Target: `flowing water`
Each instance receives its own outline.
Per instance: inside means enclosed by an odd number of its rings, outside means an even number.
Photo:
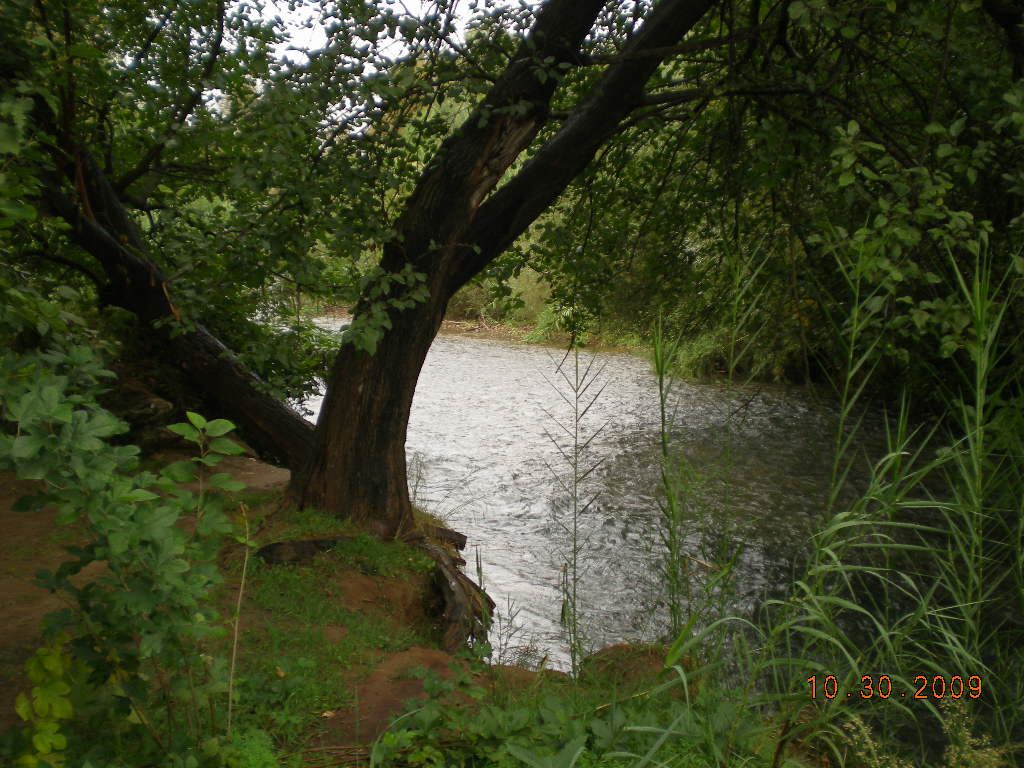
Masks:
[[[491,640],[507,658],[511,649],[530,649],[559,667],[568,664],[567,644],[560,623],[562,565],[569,549],[572,501],[564,486],[572,484],[572,451],[574,358],[552,349],[456,336],[439,336],[431,348],[417,386],[407,442],[413,500],[468,536],[467,559],[472,574],[478,552],[484,585],[504,615]],[[831,471],[837,412],[834,405],[818,402],[798,388],[679,383],[672,388],[672,444],[692,466],[685,543],[694,572],[706,572],[724,559],[735,558],[731,591],[724,598],[734,610],[748,610],[763,596],[788,584],[815,522],[822,518]],[[577,519],[582,543],[579,609],[586,646],[596,649],[615,642],[663,638],[668,619],[657,573],[663,549],[658,540],[660,485],[659,406],[657,382],[647,361],[631,355],[602,355],[595,360],[581,352],[579,370],[593,380],[582,405],[597,397],[580,422],[582,440],[592,440],[582,453],[580,471],[596,467],[583,484],[579,501],[592,503]],[[305,403],[316,415],[319,398]]]

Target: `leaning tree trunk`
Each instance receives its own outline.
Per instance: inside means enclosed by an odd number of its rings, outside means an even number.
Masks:
[[[408,489],[405,444],[412,401],[420,370],[445,313],[447,298],[439,292],[432,292],[430,300],[393,316],[393,328],[382,339],[372,355],[349,344],[342,347],[335,360],[319,419],[311,458],[302,471],[293,475],[293,493],[300,505],[321,508],[366,524],[386,539],[412,532],[412,508]]]
[[[291,495],[302,504],[322,508],[374,527],[383,537],[397,536],[414,527],[406,473],[405,439],[415,386],[425,358],[453,293],[506,249],[559,195],[617,129],[623,119],[644,102],[644,84],[675,45],[717,0],[667,0],[654,7],[641,29],[628,43],[619,63],[609,66],[589,97],[576,108],[560,129],[504,187],[491,194],[512,163],[530,144],[546,120],[560,65],[578,63],[583,40],[604,3],[600,0],[552,0],[541,8],[531,33],[481,105],[441,147],[418,182],[397,225],[398,236],[386,245],[381,265],[384,274],[397,274],[409,267],[426,278],[427,301],[402,310],[383,305],[371,291],[363,295],[355,310],[354,333],[365,317],[385,311],[391,325],[372,355],[350,343],[343,343],[332,370],[309,461],[300,472],[293,473]],[[391,291],[385,299],[403,298]]]
[[[72,164],[63,169],[66,179],[76,179],[77,202],[62,191],[60,180],[51,177],[45,187],[48,206],[71,226],[71,238],[101,265],[105,281],[100,287],[101,302],[130,310],[199,391],[210,400],[219,413],[235,422],[244,438],[262,456],[294,469],[305,464],[313,442],[313,428],[296,411],[266,392],[259,377],[240,362],[224,344],[200,324],[192,324],[180,332],[171,332],[180,317],[171,300],[172,290],[158,267],[147,256],[146,243],[106,177],[85,150],[77,149]]]

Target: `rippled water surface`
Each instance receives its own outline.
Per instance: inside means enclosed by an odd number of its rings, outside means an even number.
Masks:
[[[557,350],[456,336],[440,336],[432,347],[417,386],[407,444],[414,500],[469,536],[466,555],[471,573],[479,550],[485,587],[505,613],[510,600],[517,610],[515,645],[530,643],[560,666],[567,658],[559,620],[562,601],[559,587],[571,501],[561,484],[571,482],[572,471],[561,451],[572,445],[559,424],[572,428],[571,390],[557,370],[564,358]],[[790,580],[792,566],[822,510],[830,474],[836,415],[834,406],[815,401],[800,389],[775,387],[741,387],[680,383],[674,386],[672,442],[695,469],[691,511],[702,511],[708,521],[703,538],[690,525],[687,548],[701,560],[740,548],[733,601],[740,610]],[[596,648],[616,641],[658,638],[665,630],[655,571],[658,560],[659,417],[657,383],[646,360],[626,355],[600,356],[588,372],[596,379],[587,393],[600,395],[581,423],[584,440],[596,434],[582,458],[584,467],[598,466],[586,481],[582,500],[596,499],[579,519],[580,538],[585,541],[580,606],[588,646]],[[574,360],[570,356],[561,369],[574,380]],[[591,361],[589,355],[580,354],[581,373]],[[318,412],[318,400],[306,404]]]

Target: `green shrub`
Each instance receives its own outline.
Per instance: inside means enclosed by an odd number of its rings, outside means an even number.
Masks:
[[[171,430],[196,446],[195,458],[172,463],[155,473],[138,471],[138,448],[111,443],[128,428],[98,404],[97,397],[111,374],[104,369],[95,340],[78,318],[29,290],[1,282],[0,416],[13,430],[0,435],[0,468],[22,479],[42,481],[39,492],[18,502],[25,512],[52,505],[59,525],[72,526],[78,543],[69,549],[71,559],[39,577],[42,586],[67,596],[72,607],[49,617],[46,628],[47,644],[27,663],[32,690],[18,697],[17,710],[28,731],[17,756],[21,766],[61,765],[70,760],[92,764],[226,765],[230,749],[217,715],[227,695],[226,662],[210,652],[223,630],[209,604],[210,589],[221,580],[215,560],[226,535],[234,531],[222,491],[238,491],[242,484],[214,470],[223,456],[242,452],[227,436],[234,428],[230,422],[189,413],[187,423],[172,425]]]

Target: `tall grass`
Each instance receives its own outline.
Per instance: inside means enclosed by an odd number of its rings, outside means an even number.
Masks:
[[[553,520],[563,535],[565,548],[562,554],[560,586],[562,601],[560,620],[568,641],[572,673],[577,675],[586,650],[582,619],[583,608],[580,588],[583,577],[585,555],[588,542],[581,525],[584,516],[597,500],[597,495],[587,495],[586,480],[600,466],[600,461],[590,461],[589,448],[602,431],[603,425],[587,429],[587,416],[602,394],[604,385],[601,381],[602,366],[597,365],[597,356],[591,356],[581,364],[579,346],[573,343],[557,367],[558,380],[549,383],[568,407],[568,417],[561,419],[549,413],[548,418],[557,429],[554,433],[545,427],[545,433],[558,452],[564,465],[564,471],[548,464],[548,468],[565,496],[566,504],[553,507]]]
[[[1007,766],[1020,759],[1024,729],[1024,456],[1024,417],[1020,403],[1021,373],[1009,363],[1021,340],[1008,322],[1009,310],[1021,300],[1019,277],[993,274],[989,261],[981,257],[969,274],[952,265],[951,274],[970,324],[953,380],[935,379],[948,404],[944,416],[927,426],[913,425],[911,395],[904,394],[886,426],[886,451],[874,464],[865,489],[852,503],[839,503],[851,466],[860,458],[855,449],[869,383],[877,359],[878,329],[866,307],[874,293],[862,288],[856,263],[841,265],[850,289],[851,309],[843,326],[846,368],[836,382],[840,410],[831,482],[824,500],[822,524],[811,539],[807,564],[786,598],[768,601],[753,622],[735,616],[680,635],[667,658],[683,681],[697,677],[718,682],[702,689],[698,698],[718,714],[698,721],[720,765],[730,765],[755,731],[771,767],[785,765],[796,753],[825,755],[833,764],[855,766]],[[980,678],[981,698],[950,697],[952,679]],[[694,738],[693,723],[660,729],[657,742],[663,752],[669,736]],[[823,677],[835,676],[836,698],[823,696]],[[879,676],[891,679],[893,695],[880,696]],[[683,659],[703,659],[703,668],[685,667]],[[767,716],[760,726],[750,718],[751,711]],[[817,677],[816,697],[809,692],[809,677]],[[925,679],[926,699],[913,698]],[[654,751],[637,762],[642,765],[655,759]],[[720,651],[729,648],[728,664]]]
[[[770,691],[787,699],[783,707],[791,738],[813,739],[829,750],[837,761],[864,759],[843,725],[855,714],[880,736],[880,744],[906,744],[919,761],[935,761],[950,736],[949,715],[939,707],[947,695],[912,699],[922,680],[980,677],[985,695],[970,704],[977,724],[1004,745],[1019,735],[1022,709],[1019,696],[1021,628],[1010,603],[1020,600],[1024,584],[1020,577],[1020,469],[1024,464],[1018,433],[1005,422],[1021,413],[1011,394],[1019,390],[1019,373],[1002,364],[1011,342],[1004,332],[1005,311],[1018,297],[1018,284],[1006,278],[994,282],[989,264],[980,258],[970,276],[952,266],[962,305],[972,318],[957,382],[934,382],[946,390],[947,410],[942,422],[927,430],[910,428],[910,397],[905,395],[887,434],[887,451],[874,467],[867,490],[850,506],[841,510],[836,502],[850,462],[849,452],[860,421],[854,415],[871,372],[877,341],[866,336],[865,297],[852,277],[854,305],[847,327],[848,359],[840,390],[840,427],[826,522],[814,537],[810,564],[789,600],[775,602],[762,664],[771,676]],[[852,707],[808,700],[803,681],[812,674],[837,676],[841,693],[852,692]],[[882,673],[890,677],[900,697],[860,699]],[[856,264],[844,272],[857,275]]]
[[[707,475],[692,465],[673,442],[673,432],[676,427],[675,393],[678,381],[676,373],[685,368],[681,360],[687,351],[682,333],[672,336],[667,332],[664,317],[659,314],[651,333],[651,357],[658,390],[658,433],[660,497],[658,503],[658,537],[663,551],[658,572],[663,584],[669,616],[669,631],[672,637],[691,632],[698,623],[706,623],[725,610],[730,583],[742,549],[739,538],[724,530],[717,538],[728,543],[710,550],[707,546],[712,526],[723,529],[729,524],[730,477],[733,460],[733,421],[738,411],[730,410],[722,424],[723,450],[717,471],[724,477],[723,492],[714,515],[706,497]],[[753,322],[766,288],[759,279],[767,261],[758,243],[749,256],[737,258],[732,252],[726,261],[732,286],[730,303],[725,314],[728,320],[723,342],[727,394],[732,392],[743,359],[747,358],[764,329]],[[686,552],[687,537],[697,541],[697,553]]]
[[[660,317],[655,326],[652,339],[652,360],[658,384],[660,475],[663,496],[659,501],[659,536],[664,552],[660,571],[664,584],[669,615],[669,632],[676,637],[684,631],[684,624],[690,627],[690,617],[683,612],[689,613],[692,602],[689,562],[683,549],[684,534],[683,529],[692,484],[693,472],[687,462],[673,455],[671,443],[672,415],[672,367],[679,351],[679,337],[671,339],[666,338],[663,321]]]
[[[845,368],[835,381],[839,409],[831,482],[821,499],[822,514],[787,596],[767,601],[754,616],[724,616],[713,572],[683,565],[665,591],[678,602],[670,617],[678,633],[665,662],[674,680],[596,707],[573,704],[579,727],[570,730],[568,716],[558,721],[557,748],[543,759],[513,744],[508,753],[530,765],[709,766],[900,768],[923,765],[950,768],[1002,768],[1019,763],[1024,725],[1024,417],[1020,404],[1021,374],[1010,363],[1021,342],[1010,319],[1021,298],[1019,277],[996,275],[981,258],[971,271],[950,270],[959,301],[970,320],[954,377],[933,381],[948,403],[943,417],[923,424],[915,420],[913,397],[905,392],[885,423],[885,444],[856,498],[848,501],[848,479],[860,455],[859,440],[882,329],[868,306],[878,294],[861,283],[857,262],[839,264],[847,279],[849,310],[838,327],[845,341]],[[558,367],[569,415],[550,436],[567,467],[555,472],[567,500],[557,521],[568,541],[564,556],[563,613],[575,671],[583,648],[578,584],[584,573],[586,542],[580,522],[587,509],[586,478],[597,467],[586,459],[586,449],[599,431],[582,426],[600,392],[593,360],[583,363],[572,348]],[[698,477],[678,473],[682,462],[672,441],[672,387],[668,371],[675,344],[658,328],[654,363],[659,375],[664,542],[669,557],[688,564],[693,533],[701,535],[703,521],[692,503]],[[913,694],[939,677],[950,692],[954,678],[980,680],[980,698],[930,694],[918,701]],[[625,736],[604,743],[592,718],[622,705]],[[537,739],[541,725],[522,731],[523,739]],[[749,304],[736,305],[736,321],[749,314]],[[548,703],[539,722],[556,722]],[[735,353],[746,344],[738,322]],[[835,680],[834,694],[823,684],[826,675]],[[818,680],[814,697],[808,688],[811,676]]]

